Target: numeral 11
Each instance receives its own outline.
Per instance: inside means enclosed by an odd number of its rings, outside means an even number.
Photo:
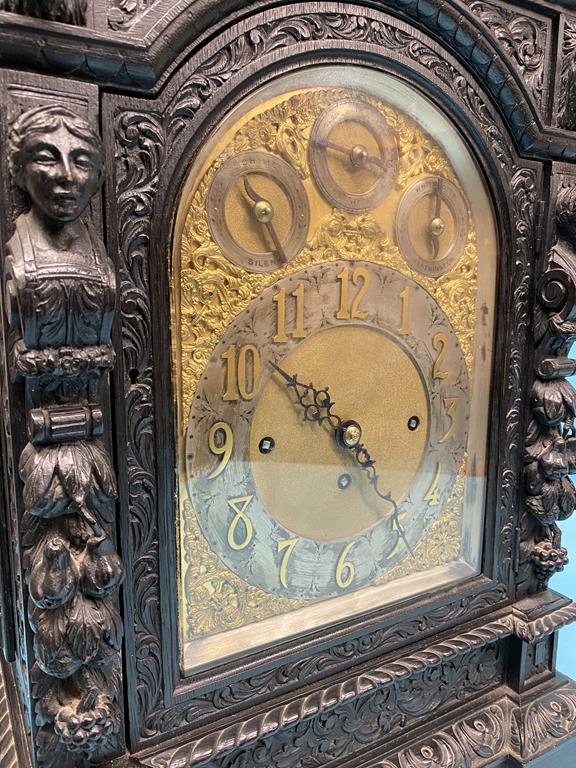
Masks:
[[[277,306],[277,331],[273,338],[273,342],[283,343],[289,340],[286,330],[286,289],[280,288],[277,294],[274,295],[273,300]],[[307,334],[304,325],[304,284],[299,284],[297,288],[289,294],[294,298],[296,303],[295,314],[295,322],[294,329],[291,334],[292,338],[299,339],[305,338]]]

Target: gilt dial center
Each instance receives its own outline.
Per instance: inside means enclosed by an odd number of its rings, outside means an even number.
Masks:
[[[379,524],[389,512],[389,506],[376,495],[367,475],[355,459],[354,448],[362,441],[375,462],[384,487],[399,503],[409,491],[418,473],[426,449],[429,431],[429,403],[427,389],[417,363],[398,341],[381,330],[359,324],[322,329],[308,336],[277,362],[281,368],[320,388],[329,387],[330,412],[342,419],[340,435],[336,434],[336,425],[303,421],[302,407],[279,374],[272,372],[259,395],[253,414],[250,438],[250,466],[256,492],[270,514],[292,534],[316,540],[333,541],[357,535]],[[258,446],[262,436],[275,435],[276,445],[271,455],[263,456]],[[421,428],[412,433],[405,426],[415,410],[422,415]],[[337,479],[346,476],[346,493]],[[344,358],[346,365],[334,364]]]

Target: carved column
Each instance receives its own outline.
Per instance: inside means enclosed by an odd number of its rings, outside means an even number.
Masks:
[[[13,383],[24,386],[28,441],[20,457],[19,471],[23,484],[23,514],[20,523],[22,559],[28,591],[28,615],[34,641],[30,673],[37,763],[45,768],[77,765],[87,758],[98,760],[118,753],[122,742],[121,679],[120,655],[122,628],[116,593],[124,572],[110,534],[115,515],[116,479],[104,436],[108,392],[107,376],[115,361],[110,339],[116,294],[114,269],[90,221],[81,217],[101,182],[103,158],[101,140],[89,123],[64,107],[42,106],[22,113],[9,133],[8,150],[12,179],[29,197],[30,209],[16,218],[14,234],[8,242],[4,278],[4,294],[11,339],[9,364]]]

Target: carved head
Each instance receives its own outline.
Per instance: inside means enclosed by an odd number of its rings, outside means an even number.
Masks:
[[[10,169],[16,184],[28,193],[32,208],[57,223],[65,223],[77,219],[86,208],[91,198],[97,190],[102,178],[103,150],[100,138],[89,123],[64,107],[54,105],[40,107],[23,113],[15,122],[9,134],[8,147]]]
[[[567,184],[559,189],[556,206],[556,217],[557,231],[559,236],[567,240],[576,246],[576,184]]]

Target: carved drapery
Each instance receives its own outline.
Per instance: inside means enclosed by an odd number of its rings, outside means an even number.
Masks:
[[[113,501],[117,495],[114,468],[103,436],[108,372],[115,361],[110,339],[116,287],[113,267],[90,222],[80,218],[100,182],[103,154],[100,139],[88,123],[64,107],[42,107],[27,111],[15,122],[9,137],[9,162],[14,182],[30,196],[30,210],[16,218],[14,234],[8,242],[4,278],[5,305],[12,339],[10,367],[15,386],[24,385],[28,441],[20,457],[19,472],[22,480],[24,513],[20,523],[23,565],[28,586],[28,617],[34,637],[34,659],[30,674],[37,729],[35,739],[37,761],[42,767],[75,765],[84,757],[104,757],[117,752],[121,718],[120,655],[122,623],[114,595],[123,577],[123,568],[109,534],[114,518]]]
[[[529,399],[530,417],[526,440],[525,471],[526,505],[534,527],[531,557],[539,587],[545,587],[553,574],[563,569],[567,561],[567,551],[561,544],[561,535],[557,523],[568,518],[576,506],[576,489],[568,475],[576,471],[576,390],[566,379],[576,372],[576,361],[569,358],[570,349],[576,337],[576,183],[565,181],[558,190],[555,216],[556,240],[549,256],[548,268],[539,281],[533,331],[536,345],[535,378]]]

